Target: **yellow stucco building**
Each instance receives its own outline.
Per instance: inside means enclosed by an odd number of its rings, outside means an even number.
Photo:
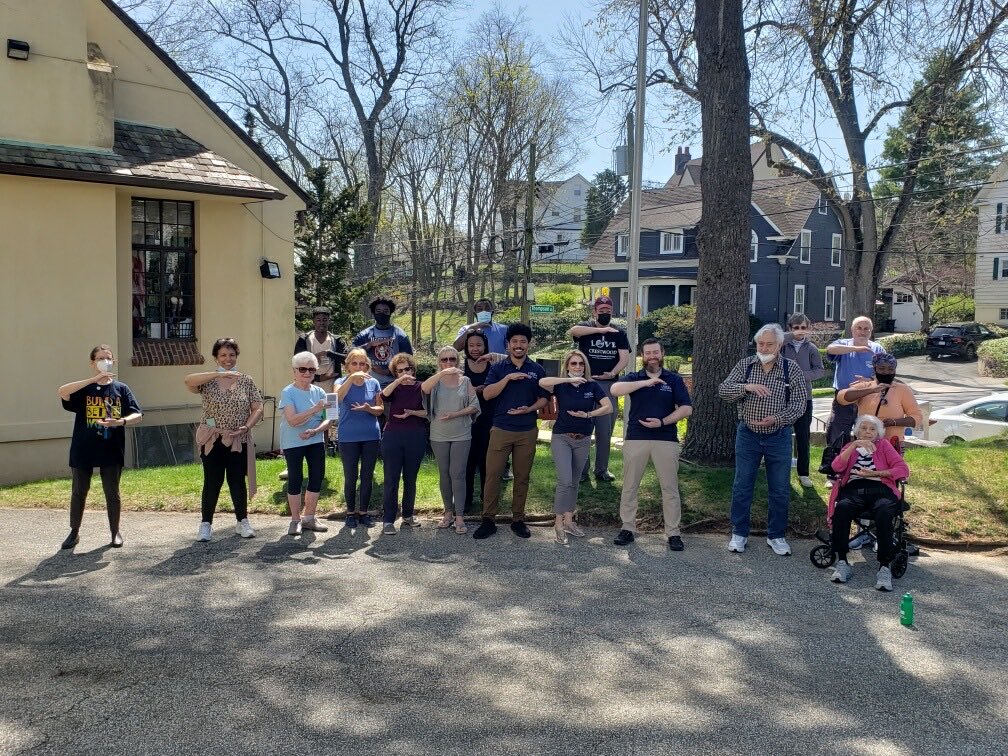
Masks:
[[[211,366],[210,349],[216,337],[233,336],[241,346],[239,368],[250,375],[267,395],[275,395],[289,382],[293,316],[293,240],[295,215],[308,200],[292,179],[110,0],[3,0],[0,13],[6,53],[0,60],[0,312],[4,391],[0,393],[0,485],[68,473],[68,449],[73,417],[62,409],[55,390],[60,384],[88,376],[90,348],[104,342],[115,348],[119,378],[130,386],[146,412],[143,423],[130,440],[126,460],[148,464],[191,453],[184,438],[199,412],[198,398],[184,389],[183,375]],[[269,449],[274,406],[267,402],[265,420],[257,429],[257,447]],[[266,279],[259,268],[265,259],[278,264],[281,278]]]

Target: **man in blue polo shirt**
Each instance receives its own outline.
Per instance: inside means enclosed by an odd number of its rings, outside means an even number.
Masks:
[[[872,320],[864,315],[853,319],[851,326],[852,339],[838,339],[830,343],[826,349],[827,359],[835,365],[833,385],[835,393],[826,432],[827,446],[837,448],[847,441],[857,415],[857,404],[842,405],[836,400],[836,395],[857,381],[868,380],[874,375],[873,357],[877,353],[884,353],[885,349],[879,343],[870,340],[873,329]]]
[[[453,345],[462,354],[465,349],[466,339],[471,335],[482,332],[486,336],[490,353],[507,354],[506,334],[508,325],[493,321],[494,306],[490,299],[482,298],[474,303],[475,322],[460,327],[455,341]]]
[[[489,367],[482,396],[487,400],[497,399],[486,459],[486,473],[484,486],[482,521],[474,533],[476,539],[486,539],[496,532],[495,518],[499,507],[501,479],[507,460],[511,458],[514,478],[512,498],[512,531],[521,538],[530,538],[530,532],[524,521],[531,469],[534,459],[538,434],[537,411],[546,404],[547,391],[539,387],[539,380],[546,375],[542,367],[527,358],[532,333],[530,327],[522,323],[515,323],[507,327],[507,346],[509,358]]]
[[[662,493],[664,528],[670,550],[681,551],[685,548],[680,536],[681,504],[678,485],[679,444],[676,425],[678,421],[691,415],[692,409],[689,395],[682,377],[663,368],[663,349],[658,339],[650,338],[642,343],[643,370],[627,374],[613,385],[611,391],[614,397],[630,396],[630,409],[623,451],[623,486],[620,505],[622,528],[613,543],[624,547],[635,540],[639,487],[649,459],[653,462]]]

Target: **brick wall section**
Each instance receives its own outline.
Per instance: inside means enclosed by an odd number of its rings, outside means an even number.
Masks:
[[[133,339],[132,366],[157,366],[202,365],[206,359],[200,354],[197,342],[193,340],[153,339]]]

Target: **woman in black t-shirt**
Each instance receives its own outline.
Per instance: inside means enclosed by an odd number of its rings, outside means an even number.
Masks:
[[[490,355],[487,336],[481,331],[467,336],[464,347],[463,371],[475,389],[479,400],[480,412],[472,426],[472,437],[465,478],[465,512],[472,512],[475,486],[475,477],[478,470],[480,478],[480,492],[485,485],[486,473],[486,457],[496,400],[488,400],[483,398],[483,390],[489,366],[496,358]]]
[[[116,380],[113,368],[115,360],[111,347],[103,344],[91,349],[90,362],[93,375],[89,378],[63,385],[57,390],[64,409],[75,413],[75,418],[69,458],[72,475],[72,488],[70,508],[70,533],[61,545],[63,549],[73,548],[79,541],[79,533],[86,499],[95,467],[100,469],[113,548],[124,544],[119,529],[121,505],[119,483],[124,462],[125,426],[138,423],[142,417],[141,409],[128,386]]]
[[[612,413],[612,403],[599,383],[587,377],[588,361],[584,353],[573,349],[565,358],[561,377],[540,378],[539,386],[555,396],[557,404],[557,418],[552,429],[551,450],[557,474],[557,483],[554,500],[556,543],[567,544],[567,533],[579,537],[586,535],[573,522],[582,471],[589,454],[595,417]]]

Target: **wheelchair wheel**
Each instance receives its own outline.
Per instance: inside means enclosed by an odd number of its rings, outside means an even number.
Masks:
[[[829,545],[822,544],[813,548],[810,553],[810,559],[813,564],[820,569],[824,569],[833,565],[836,560],[836,556]]]
[[[905,551],[901,551],[896,554],[891,563],[890,566],[892,577],[898,579],[904,575],[907,569],[908,561],[908,556]]]

